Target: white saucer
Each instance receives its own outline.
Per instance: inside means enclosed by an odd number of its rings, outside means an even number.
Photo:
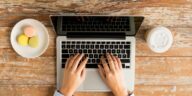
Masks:
[[[13,48],[17,53],[23,57],[28,58],[33,58],[38,57],[44,53],[48,47],[49,43],[49,37],[48,32],[45,26],[40,22],[36,20],[32,19],[25,19],[23,20],[22,20],[15,25],[12,30],[11,35],[11,44]],[[17,43],[17,39],[18,35],[19,35],[24,32],[23,31],[22,29],[24,25],[25,27],[26,25],[30,25],[31,26],[35,29],[36,29],[38,37],[39,37],[39,46],[36,48],[32,48],[28,46],[21,46]]]

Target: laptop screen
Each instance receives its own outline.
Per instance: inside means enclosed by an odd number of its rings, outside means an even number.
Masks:
[[[112,34],[123,34],[129,36],[135,36],[137,32],[143,21],[144,17],[140,16],[51,16],[51,20],[55,30],[58,36],[65,36],[69,34],[90,34],[95,34],[95,33],[99,34],[103,34],[107,35]]]

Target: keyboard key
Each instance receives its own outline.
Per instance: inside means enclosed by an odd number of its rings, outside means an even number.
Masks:
[[[74,52],[75,53],[79,52],[75,49]]]
[[[110,42],[107,42],[107,44],[110,44]]]
[[[67,47],[64,45],[62,45],[63,50],[65,48]]]
[[[125,50],[123,49],[122,48],[121,53],[125,53]]]
[[[96,63],[100,63],[100,59],[96,59]]]
[[[87,53],[87,49],[85,49],[84,48],[83,53]]]
[[[125,44],[124,40],[123,42],[122,40],[121,44]]]
[[[118,45],[114,45],[114,48],[117,49],[118,49]]]
[[[68,49],[64,49],[63,48],[62,53],[68,53]]]
[[[78,44],[80,44],[80,41],[75,42]]]
[[[119,45],[119,49],[122,49],[123,47],[123,45]]]
[[[95,59],[92,59],[92,63],[96,63]]]
[[[126,50],[126,53],[129,54],[130,52],[130,50]]]
[[[86,45],[86,48],[89,49],[89,45]]]
[[[73,50],[71,49],[70,48],[69,53],[73,53]]]
[[[91,63],[92,62],[91,59],[88,59],[88,63]]]
[[[70,45],[67,45],[67,48],[70,48]]]
[[[100,44],[100,42],[98,42],[95,44]]]
[[[69,54],[62,54],[62,58],[69,58]]]
[[[118,58],[121,58],[121,54],[118,54]]]
[[[89,58],[93,58],[93,54],[89,54]]]
[[[64,68],[65,68],[65,64],[61,64],[61,67]]]
[[[89,48],[88,53],[92,53],[92,50],[90,49]]]
[[[91,48],[94,49],[94,45],[91,45]]]
[[[97,42],[91,42],[91,44],[95,44]]]
[[[120,42],[116,42],[116,44],[120,44]]]
[[[79,53],[82,53],[82,49],[79,49]]]
[[[121,62],[124,63],[130,63],[130,60],[128,59],[121,59]]]
[[[62,63],[66,63],[67,59],[65,58],[66,59],[62,59]]]
[[[127,54],[127,58],[130,58],[130,54],[131,53]]]
[[[125,68],[125,64],[122,64],[122,68]]]
[[[114,50],[113,48],[112,53],[116,53],[115,48]]]
[[[80,47],[80,45],[76,45],[76,48],[79,49]]]
[[[101,44],[105,44],[105,42],[101,42]]]
[[[94,48],[93,53],[97,53],[97,52]]]
[[[92,43],[88,41],[87,44],[88,44]]]
[[[115,42],[112,42],[112,44],[115,44]]]
[[[72,41],[72,44],[75,44],[75,41]]]
[[[71,48],[75,48],[75,45],[71,45]]]
[[[118,48],[117,53],[120,53],[120,50]]]
[[[110,48],[113,49],[113,45],[110,45]]]
[[[130,44],[130,42],[126,42],[126,44]]]
[[[99,46],[100,45],[95,45],[95,49],[96,47],[98,50]]]
[[[62,42],[62,45],[65,45],[66,43],[67,42]]]
[[[126,49],[130,49],[130,45],[124,45],[125,50]]]
[[[105,49],[108,49],[110,47],[107,45],[105,45]]]
[[[127,57],[126,54],[123,54],[123,58],[126,58]]]
[[[98,53],[101,53],[101,50],[99,48]]]
[[[106,50],[104,49],[103,48],[102,53],[106,53]]]
[[[130,66],[126,66],[125,68],[130,68]]]
[[[94,58],[98,58],[98,54],[94,54]]]
[[[81,48],[84,49],[85,47],[85,45],[81,45]]]
[[[104,47],[104,45],[100,45],[100,48],[103,49]]]
[[[109,49],[108,48],[107,53],[111,53],[111,50]]]
[[[88,64],[90,63],[86,64],[86,68],[98,68],[98,64],[94,63],[96,64]]]

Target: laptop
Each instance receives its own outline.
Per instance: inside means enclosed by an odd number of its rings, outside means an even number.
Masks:
[[[139,16],[92,16],[80,15],[70,16],[64,15],[66,16],[50,16],[51,21],[57,35],[56,44],[56,55],[57,55],[56,59],[57,65],[56,63],[57,75],[57,89],[61,88],[60,87],[63,74],[64,66],[65,68],[65,63],[68,57],[77,53],[85,53],[89,57],[88,64],[86,64],[87,75],[85,80],[77,90],[78,91],[110,91],[110,90],[103,81],[100,76],[98,72],[97,65],[100,61],[99,58],[104,54],[108,52],[119,57],[122,63],[124,75],[126,82],[126,86],[130,92],[134,90],[135,70],[135,44],[136,46],[135,36],[139,29],[145,17]]]

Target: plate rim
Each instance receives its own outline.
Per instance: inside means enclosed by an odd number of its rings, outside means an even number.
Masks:
[[[25,18],[27,19],[23,19],[16,23],[13,27],[11,31],[10,37],[11,45],[15,52],[19,55],[25,58],[34,58],[39,57],[44,53],[46,53],[44,52],[48,49],[49,43],[49,36],[48,31],[44,24],[41,22],[35,19],[29,18]],[[39,54],[32,56],[27,56],[22,54],[18,52],[19,51],[15,49],[17,48],[14,47],[13,41],[14,43],[13,39],[14,35],[13,37],[13,32],[16,26],[20,23],[26,21],[30,21],[30,20],[34,21],[40,24],[42,28],[47,36],[47,44],[46,42],[44,49],[43,47],[41,52],[39,52]]]

